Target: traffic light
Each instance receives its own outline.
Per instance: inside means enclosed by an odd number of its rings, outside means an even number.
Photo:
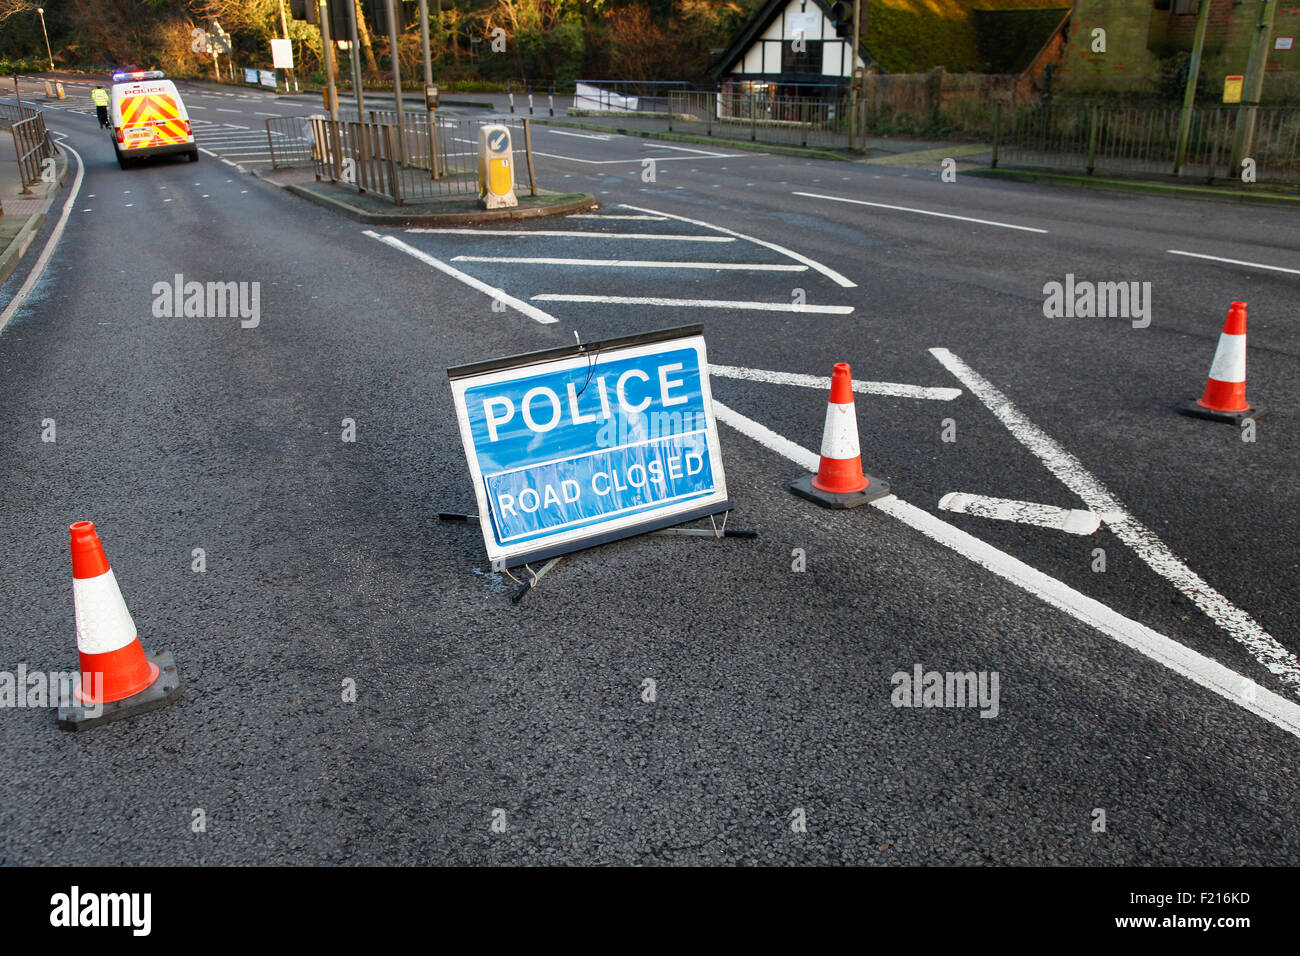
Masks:
[[[312,24],[318,23],[319,19],[318,8],[316,0],[290,0],[290,11],[292,19],[305,21]]]
[[[363,6],[364,12],[372,26],[372,34],[387,35],[389,31],[388,16],[388,0],[363,0]],[[407,17],[402,5],[403,0],[394,0],[399,32],[403,29],[407,21]],[[431,0],[429,6],[431,10],[446,10],[452,7],[450,0]]]
[[[848,38],[852,30],[853,9],[852,4],[839,0],[831,5],[830,16],[837,37],[844,39]]]
[[[333,41],[343,41],[350,40],[352,17],[354,9],[354,0],[328,0],[331,33]]]

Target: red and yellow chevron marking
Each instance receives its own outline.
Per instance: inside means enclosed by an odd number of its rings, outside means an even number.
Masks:
[[[190,134],[185,127],[185,122],[180,118],[177,104],[172,96],[164,94],[145,94],[125,99],[121,106],[122,125],[127,128],[143,126],[150,129],[151,135],[146,137],[139,133],[126,135],[124,145],[127,149],[169,144],[188,140]]]

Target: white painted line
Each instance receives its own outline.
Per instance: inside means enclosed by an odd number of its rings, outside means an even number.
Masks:
[[[278,117],[282,114],[264,112],[254,111],[254,115],[266,117]],[[398,48],[400,55],[400,44]]]
[[[529,304],[506,294],[412,246],[393,236],[381,235],[371,230],[364,230],[363,234],[401,251],[466,284],[473,288],[486,294],[542,324],[555,324],[558,320],[548,313]]]
[[[738,154],[725,154],[714,151],[697,149],[663,144],[654,143],[652,144],[647,144],[646,148],[671,150],[684,152],[717,158],[736,158]]]
[[[199,147],[199,151],[213,158],[220,158],[217,153],[202,147]],[[399,48],[399,54],[400,52],[400,46]]]
[[[828,377],[727,366],[710,363],[710,375],[726,378],[805,387],[828,391],[832,380]],[[894,383],[862,380],[852,380],[852,388],[855,393],[895,397],[949,401],[962,395],[962,389],[947,387],[925,387]]]
[[[1300,738],[1300,704],[1279,695],[1220,664],[1125,616],[917,507],[891,494],[875,501],[871,505],[1096,630]],[[716,419],[793,462],[806,471],[815,472],[819,466],[819,456],[713,399],[712,405]]]
[[[0,332],[2,332],[42,276],[63,233],[82,184],[84,176],[84,164],[78,152],[66,142],[66,135],[58,132],[59,148],[68,150],[77,160],[77,171],[69,194],[63,206],[60,217],[52,230],[46,243],[26,279],[0,314]]]
[[[807,270],[807,266],[783,264],[758,264],[679,261],[632,260],[529,257],[456,256],[451,261],[515,264],[633,268],[652,268],[753,271],[798,272]]]
[[[651,297],[606,296],[574,294],[543,294],[531,296],[532,301],[550,301],[659,306],[672,307],[693,307],[763,311],[794,312],[817,314],[851,314],[854,310],[853,306],[813,305],[796,305],[792,303],[724,300],[686,299]]]
[[[666,216],[638,215],[598,214],[580,214],[571,214],[563,218],[570,219],[617,220],[640,221],[666,221]]]
[[[548,129],[549,132],[555,135],[574,137],[608,142],[611,138],[609,134],[588,134],[571,132],[554,129]]]
[[[1044,229],[988,220],[901,206],[812,193],[795,191],[792,195],[807,197],[878,208],[900,211],[1015,230],[1044,234],[1048,232]]]
[[[642,158],[607,160],[593,160],[542,152],[535,149],[532,155],[548,158],[592,165],[614,165],[632,163],[640,164],[644,162]],[[694,156],[682,157],[652,157],[656,163],[675,161],[699,161],[706,158],[711,159],[735,158],[735,154],[717,154],[713,156],[703,157]],[[457,140],[461,142],[474,143],[474,141],[462,139]]]
[[[241,125],[228,123],[224,123],[223,126],[227,128],[238,129],[250,129],[250,127]]]
[[[1025,417],[1006,396],[947,349],[935,348],[929,352],[973,392],[1020,442],[1112,529],[1153,571],[1165,578],[1292,690],[1300,692],[1300,661],[1256,623],[1174,555],[1155,534],[1138,522],[1108,488],[1085,469],[1081,462]]]
[[[537,230],[502,230],[446,227],[448,228],[409,228],[405,232],[427,234],[457,234],[493,237],[498,236],[509,236],[522,237],[539,236],[573,238],[585,238],[605,240],[641,240],[701,242],[715,243],[736,241],[732,238],[713,236],[703,236],[676,234],[593,232],[589,231]]]
[[[242,114],[244,112],[241,110],[221,108],[214,108],[216,112],[221,112],[238,114]]]
[[[642,213],[658,215],[710,229],[719,232],[763,246],[804,264],[823,274],[842,287],[855,289],[856,284],[838,272],[825,265],[777,244],[706,222],[624,203],[621,207]]]
[[[1091,535],[1100,528],[1101,521],[1099,516],[1087,510],[1069,509],[1036,503],[957,492],[949,492],[940,499],[938,507],[942,510],[1000,520],[1033,525],[1079,535]]]
[[[1166,251],[1170,254],[1191,257],[1224,263],[1291,274],[1300,275],[1300,269],[1287,268],[1241,260],[1227,258],[1172,249]]]

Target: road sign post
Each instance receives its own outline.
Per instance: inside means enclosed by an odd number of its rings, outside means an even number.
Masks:
[[[480,127],[478,141],[478,181],[481,201],[486,209],[497,209],[517,206],[513,165],[513,152],[510,131],[506,126],[497,124]]]

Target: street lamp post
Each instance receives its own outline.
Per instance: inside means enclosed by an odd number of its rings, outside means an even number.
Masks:
[[[47,49],[47,56],[49,63],[49,68],[52,73],[55,69],[54,65],[43,13],[43,7],[38,7],[38,13],[41,19],[42,29]]]

